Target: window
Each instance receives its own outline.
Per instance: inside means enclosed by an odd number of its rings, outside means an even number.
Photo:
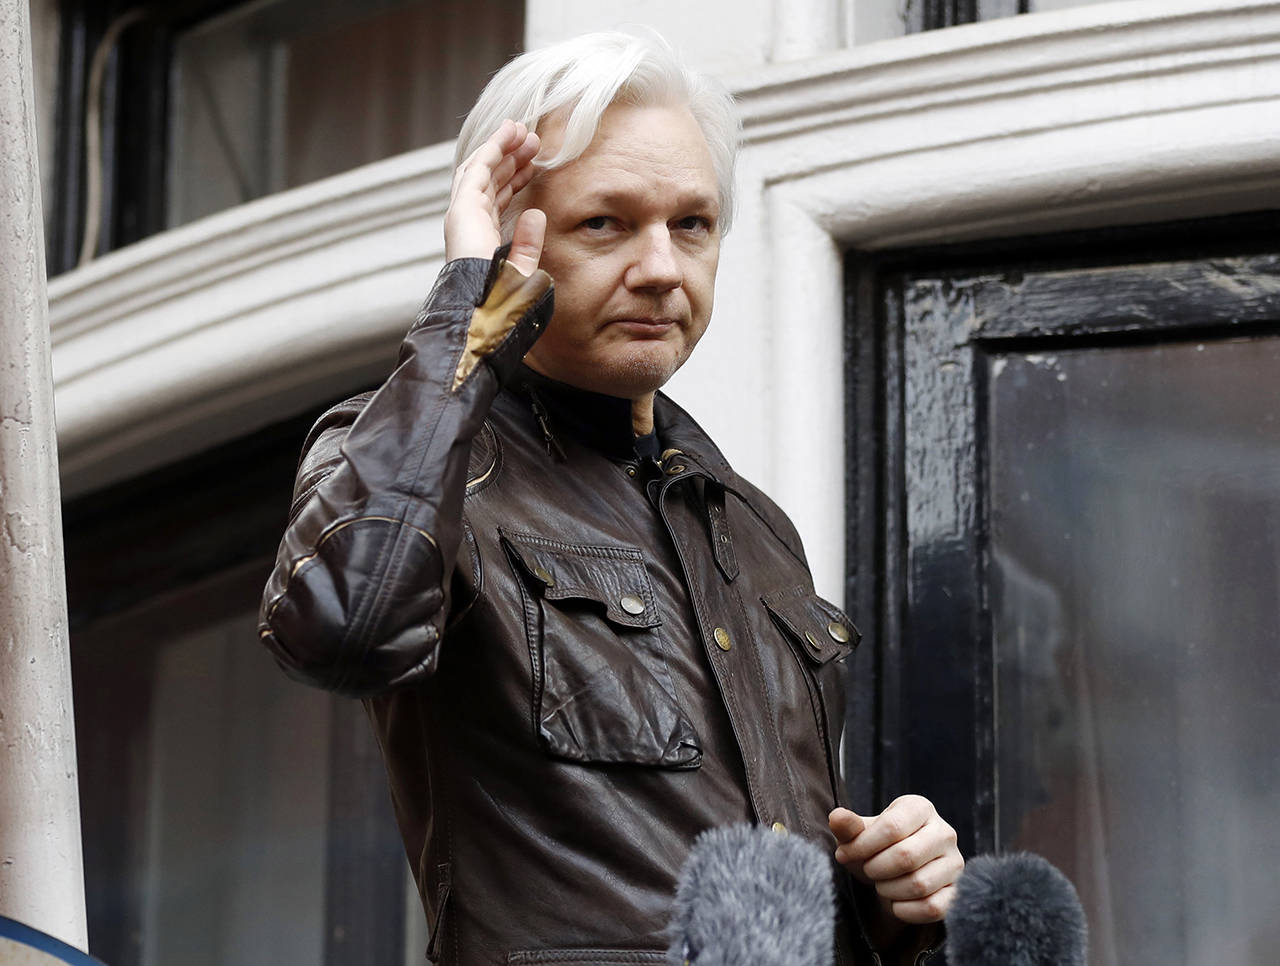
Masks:
[[[409,150],[451,139],[490,74],[521,49],[525,5],[517,0],[321,0],[268,0],[231,6],[223,0],[185,0],[128,8],[70,0],[63,11],[57,180],[48,259],[51,274],[75,267],[86,231],[96,238],[98,254],[234,205]],[[101,146],[89,156],[85,122],[101,116]],[[93,83],[92,61],[99,50],[106,55],[99,85]],[[92,179],[101,175],[100,197],[90,217]]]
[[[915,32],[1024,14],[1060,10],[1109,0],[901,0],[901,14],[909,32]]]
[[[244,7],[179,34],[174,45],[168,181],[167,223],[172,226],[272,192],[296,186],[380,159],[451,138],[493,69],[518,50],[523,20],[505,0],[470,2],[466,10],[427,2],[269,0]]]
[[[315,412],[71,503],[64,510],[73,675],[90,951],[113,966],[225,966],[345,966],[420,962],[425,945],[421,911],[392,813],[384,768],[361,703],[296,684],[279,671],[256,637],[257,604],[285,522],[297,451]]]

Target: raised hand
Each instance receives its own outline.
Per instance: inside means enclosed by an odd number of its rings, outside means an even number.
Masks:
[[[445,251],[446,260],[467,257],[490,258],[501,242],[501,218],[516,194],[529,183],[536,171],[532,162],[540,147],[539,137],[522,123],[506,120],[499,129],[461,164],[454,172],[450,205],[444,219]],[[537,209],[527,209],[517,219],[508,262],[523,274],[529,275],[537,268],[545,232],[545,215]]]
[[[837,808],[829,814],[829,825],[837,840],[836,859],[858,879],[874,887],[882,908],[902,923],[924,924],[942,920],[954,896],[954,884],[964,866],[953,828],[943,820],[929,799],[910,795],[896,799],[878,816],[863,817],[845,808]]]

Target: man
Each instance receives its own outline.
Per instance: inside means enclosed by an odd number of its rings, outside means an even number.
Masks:
[[[925,799],[906,796],[872,819],[835,807],[844,793],[835,765],[842,713],[839,663],[857,640],[847,616],[815,594],[796,531],[778,508],[734,472],[696,423],[658,391],[694,349],[710,318],[720,240],[729,221],[736,125],[728,94],[682,67],[664,44],[611,34],[585,37],[517,58],[492,80],[464,126],[445,233],[447,262],[385,385],[334,409],[314,427],[301,463],[290,524],[264,597],[261,636],[293,676],[365,699],[387,764],[398,820],[432,929],[428,957],[448,964],[661,962],[675,881],[697,833],[714,825],[753,821],[829,843],[848,871],[837,961],[869,964],[875,946],[892,961],[913,962],[932,938],[962,864],[952,831]]]

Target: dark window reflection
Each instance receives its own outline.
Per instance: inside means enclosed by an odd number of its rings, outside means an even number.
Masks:
[[[1280,644],[1277,640],[1280,559],[1280,338],[1002,356],[989,362],[992,605],[997,668],[998,840],[1002,849],[1033,848],[1061,866],[1078,886],[1090,917],[1094,965],[1274,963],[1280,939],[1273,884],[1280,857]]]
[[[523,39],[523,5],[504,0],[267,0],[243,5],[182,35],[175,44],[168,186],[168,220],[171,227],[244,202],[455,136],[462,119],[492,72],[519,50]]]
[[[213,601],[193,602],[194,593],[160,600],[125,617],[108,619],[75,635],[74,675],[91,951],[112,966],[313,966],[324,961],[326,847],[329,835],[329,696],[285,679],[256,644],[256,612],[226,608],[215,618],[216,603],[232,604],[207,586],[200,588]],[[198,627],[185,617],[202,610]]]

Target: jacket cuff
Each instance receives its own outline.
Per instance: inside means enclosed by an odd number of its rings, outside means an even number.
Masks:
[[[506,382],[549,322],[553,311],[554,299],[551,276],[539,268],[526,277],[504,259],[510,246],[502,246],[487,265],[477,259],[462,259],[448,264],[441,278],[453,268],[460,289],[465,290],[475,283],[478,268],[484,264],[484,276],[471,313],[465,343],[452,380],[452,390],[457,392],[482,362],[487,362],[501,385]]]

